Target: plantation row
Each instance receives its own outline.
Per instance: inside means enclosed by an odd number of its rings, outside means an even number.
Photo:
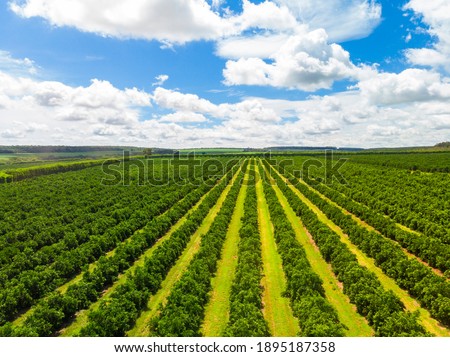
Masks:
[[[264,191],[269,207],[272,222],[274,226],[274,234],[277,244],[279,253],[282,257],[283,269],[286,275],[287,285],[285,294],[290,298],[291,303],[291,307],[295,316],[298,317],[302,336],[344,336],[344,329],[342,324],[340,323],[336,312],[332,305],[326,299],[323,284],[320,278],[312,269],[307,259],[304,249],[296,239],[295,233],[292,227],[288,221],[285,213],[279,202],[274,190],[266,181],[264,184]]]
[[[324,185],[321,169],[311,171],[315,174],[300,181],[295,175],[305,159],[296,157],[294,161],[298,166],[284,168],[275,162],[257,159],[219,159],[219,164],[226,170],[197,170],[193,164],[168,171],[169,184],[161,186],[140,186],[142,172],[137,165],[130,173],[130,186],[104,186],[97,181],[103,177],[99,167],[30,179],[1,186],[0,197],[20,198],[13,204],[19,213],[2,206],[0,213],[4,219],[0,239],[0,336],[56,336],[60,335],[93,336],[196,336],[209,335],[204,325],[214,323],[214,311],[222,313],[221,336],[281,336],[288,331],[304,336],[346,336],[351,335],[410,336],[450,335],[450,282],[423,263],[448,272],[449,247],[442,238],[411,232],[399,226],[395,220],[339,191],[341,184]],[[432,318],[405,301],[406,296],[430,312]],[[20,211],[27,195],[30,196],[30,213]],[[346,169],[360,179],[370,171],[355,173],[356,164]],[[386,279],[397,285],[393,291],[386,287]],[[24,222],[14,231],[14,223],[22,216]],[[163,175],[168,175],[162,163],[157,170]],[[283,317],[292,328],[282,328]],[[375,263],[365,263],[365,257],[372,257]],[[68,210],[64,220],[57,214]],[[227,288],[220,286],[228,276]],[[275,285],[273,277],[284,282]]]
[[[385,153],[366,155],[359,154],[350,156],[349,159],[353,162],[361,163],[365,164],[382,166],[398,168],[410,170],[418,170],[426,172],[450,172],[450,152],[434,152],[432,153]]]
[[[152,321],[152,330],[156,336],[176,336],[191,337],[200,335],[200,330],[204,315],[205,308],[211,288],[211,280],[217,269],[217,261],[219,260],[222,248],[226,235],[228,224],[230,223],[234,208],[248,162],[247,160],[243,168],[228,194],[220,210],[207,234],[202,237],[200,249],[190,264],[188,269],[175,286],[167,300],[167,303],[162,310],[160,316],[154,321]]]
[[[60,163],[40,165],[36,167],[19,168],[3,171],[5,172],[0,172],[0,183],[9,183],[50,174],[60,173],[80,170],[94,166],[98,166],[103,164],[116,163],[120,160],[108,159],[110,160],[91,160],[72,162],[64,163]]]
[[[138,209],[152,209],[152,203],[164,195],[179,188],[175,183],[160,187],[157,191],[147,187],[132,185],[126,187],[122,185],[106,186],[101,184],[104,174],[98,167],[87,170],[43,177],[5,186],[0,191],[1,199],[11,204],[0,206],[0,258],[2,263],[9,261],[19,253],[26,250],[29,256],[30,250],[34,252],[48,245],[65,240],[69,249],[80,240],[87,240],[89,235],[99,235],[104,233],[106,229],[126,219]],[[129,173],[134,176],[138,175],[137,170]]]
[[[262,296],[263,290],[261,284],[263,273],[260,238],[258,224],[257,200],[255,184],[256,178],[254,167],[252,166],[249,171],[246,195],[244,204],[245,210],[242,220],[242,225],[239,231],[240,238],[238,248],[238,261],[229,299],[230,301],[229,321],[224,333],[225,336],[249,337],[261,337],[270,335],[269,329],[262,312],[263,305],[262,300]]]
[[[346,162],[339,171],[345,179],[343,183],[336,180],[327,183],[335,190],[361,203],[382,214],[387,215],[397,222],[417,231],[421,232],[427,236],[437,238],[448,244],[450,240],[450,229],[448,225],[450,218],[450,192],[448,188],[450,184],[450,176],[445,173],[412,173],[408,171],[392,168],[382,168],[375,166]],[[318,168],[314,166],[310,168],[310,177],[323,182],[326,176],[325,161],[321,158],[322,167]],[[294,167],[299,170],[307,158],[294,158]]]
[[[101,257],[93,273],[87,272],[82,279],[90,284],[87,289],[82,280],[81,285],[71,286],[68,292],[70,301],[71,295],[77,295],[80,287],[83,292],[83,299],[77,296],[78,300],[91,300],[96,294],[92,294],[92,287],[97,293],[101,291],[103,286],[109,282],[135,260],[138,254],[143,252],[171,227],[183,214],[199,200],[202,194],[209,190],[215,179],[211,179],[195,190],[190,186],[174,186],[179,189],[172,194],[170,203],[174,206],[163,215],[143,217],[139,225],[125,231],[120,231],[115,226],[114,231],[99,237],[95,236],[81,246],[82,250],[76,249],[63,253],[56,262],[42,269],[22,273],[21,277],[22,281],[15,279],[7,281],[7,286],[2,289],[0,310],[4,321],[13,317],[19,310],[30,306],[40,297],[53,290],[64,282],[60,278],[66,270],[60,268],[62,263],[70,269],[72,274],[67,274],[67,278],[80,271],[81,267],[85,265],[89,259],[93,261],[95,254],[99,257],[116,246],[127,238],[135,231],[142,227],[142,224],[148,223],[144,230],[133,235],[131,239],[120,245],[113,256],[109,258]],[[160,208],[160,213],[167,208],[168,204],[167,200],[162,200],[163,204]],[[153,209],[158,208],[158,202],[154,202]],[[37,285],[41,289],[36,291],[32,290]],[[34,296],[30,294],[30,289]],[[58,305],[57,301],[54,305]]]
[[[417,317],[405,311],[402,302],[390,291],[385,291],[375,275],[366,268],[359,265],[355,255],[351,253],[346,244],[341,242],[339,236],[317,218],[317,217],[273,170],[265,161],[266,168],[270,173],[270,177],[273,177],[295,211],[311,234],[325,260],[330,263],[338,279],[343,283],[344,291],[349,297],[351,302],[355,304],[360,314],[366,317],[369,323],[374,329],[377,336],[418,336],[425,335],[425,330],[416,321]]]
[[[30,307],[39,298],[50,292],[81,271],[83,266],[96,260],[133,234],[137,230],[142,228],[151,219],[162,213],[193,189],[194,185],[172,185],[171,192],[157,200],[151,201],[150,212],[141,211],[137,208],[129,218],[119,222],[116,226],[110,228],[101,236],[96,235],[90,236],[88,240],[70,250],[62,244],[56,244],[46,249],[44,254],[40,250],[35,257],[32,253],[28,257],[29,265],[35,269],[20,270],[15,263],[16,258],[11,265],[2,267],[1,272],[5,278],[2,282],[0,293],[0,322],[3,323],[15,316],[19,310]],[[51,257],[44,261],[48,264],[37,265],[41,257],[46,253]],[[145,200],[138,200],[134,202],[145,202]],[[21,272],[17,276],[13,273]],[[208,183],[203,185],[208,188]],[[58,249],[51,249],[59,246]]]
[[[349,237],[351,241],[370,257],[372,257],[385,274],[394,279],[400,287],[406,290],[424,306],[431,314],[435,318],[446,326],[450,326],[450,283],[444,278],[437,275],[429,268],[414,259],[409,258],[401,249],[398,245],[374,231],[370,231],[366,228],[361,226],[350,217],[342,212],[342,210],[322,198],[290,174],[286,175],[298,190],[302,192],[305,196],[325,213],[328,217],[339,225]]]
[[[339,205],[360,218],[376,229],[385,236],[397,242],[410,252],[425,261],[431,266],[440,270],[446,273],[450,268],[450,245],[446,244],[439,239],[419,234],[400,228],[395,221],[388,217],[372,210],[365,206],[332,189],[325,185],[319,184],[316,181],[305,179],[305,182]]]
[[[161,245],[145,263],[143,267],[136,270],[110,297],[108,301],[104,301],[98,310],[92,312],[89,316],[89,321],[87,325],[80,333],[84,336],[122,336],[132,327],[135,320],[146,304],[151,294],[153,294],[159,289],[164,278],[180,256],[187,244],[190,237],[199,226],[226,186],[231,178],[232,172],[226,175],[228,179],[224,181],[212,191],[208,195],[201,204],[183,225],[173,233],[171,237]]]

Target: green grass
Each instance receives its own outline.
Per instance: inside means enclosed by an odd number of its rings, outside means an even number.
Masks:
[[[229,225],[225,242],[222,251],[221,259],[218,263],[218,269],[216,275],[212,281],[212,291],[209,302],[206,307],[205,312],[205,316],[202,328],[202,335],[209,337],[218,337],[222,336],[229,319],[229,313],[230,303],[229,299],[238,259],[239,230],[241,227],[241,219],[244,213],[244,203],[247,189],[245,183],[248,181],[248,170],[244,177],[244,183],[239,193],[231,221]]]
[[[282,259],[278,253],[276,244],[268,206],[264,194],[262,182],[258,171],[256,187],[258,210],[258,217],[261,242],[264,277],[261,282],[264,288],[263,295],[263,312],[272,336],[281,337],[288,337],[297,336],[300,332],[298,320],[294,316],[291,309],[289,299],[283,296],[286,286],[286,280],[282,266]]]
[[[173,287],[185,271],[195,254],[199,250],[202,236],[207,233],[214,220],[240,171],[239,169],[219,198],[215,206],[210,211],[196,232],[193,234],[187,247],[176,263],[169,272],[166,278],[163,282],[159,291],[148,300],[147,308],[136,321],[134,328],[127,332],[127,336],[141,337],[150,335],[149,322],[158,315],[162,306],[163,306]]]
[[[440,337],[450,336],[450,331],[441,325],[434,319],[433,319],[428,311],[420,307],[420,304],[405,291],[398,286],[394,280],[385,275],[381,269],[377,267],[374,260],[368,257],[356,247],[342,230],[342,229],[329,219],[327,217],[323,212],[310,201],[299,191],[291,185],[289,186],[298,197],[317,215],[320,220],[331,228],[334,232],[338,234],[342,242],[346,244],[352,253],[355,254],[360,265],[366,267],[376,275],[383,287],[387,290],[391,290],[398,296],[405,306],[407,310],[412,312],[417,311],[419,312],[419,320],[426,329],[433,334]]]

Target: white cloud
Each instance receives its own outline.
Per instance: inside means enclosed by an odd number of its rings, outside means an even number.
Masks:
[[[407,60],[412,64],[423,66],[429,66],[434,68],[438,68],[442,66],[447,66],[448,60],[448,55],[441,52],[439,50],[427,48],[422,48],[418,49],[406,49],[405,53]]]
[[[322,29],[309,32],[306,27],[301,27],[296,35],[290,37],[278,51],[272,56],[273,62],[268,63],[258,58],[239,59],[238,61],[227,61],[223,74],[225,79],[224,83],[228,85],[259,85],[292,88],[308,91],[313,91],[323,88],[330,88],[334,81],[346,78],[354,78],[359,76],[360,70],[350,62],[349,53],[337,44],[328,44],[326,32]]]
[[[9,6],[16,14],[25,18],[42,17],[54,26],[71,26],[83,31],[120,38],[134,38],[160,41],[163,48],[171,48],[175,45],[197,40],[211,40],[217,42],[216,55],[229,59],[224,70],[224,83],[228,85],[259,85],[313,91],[323,88],[330,88],[336,80],[359,77],[361,71],[350,62],[349,54],[336,44],[328,44],[331,36],[331,42],[365,37],[380,23],[381,7],[373,0],[331,0],[327,2],[282,0],[268,0],[255,4],[248,0],[242,0],[242,11],[236,14],[224,10],[222,0],[143,0],[128,2],[120,0],[12,0]],[[41,99],[50,105],[57,104],[61,97],[48,97],[48,93],[44,93]],[[157,77],[154,86],[161,86],[169,77],[163,74]],[[101,97],[84,99],[95,106],[95,100],[102,106]]]
[[[177,112],[169,114],[163,116],[159,119],[161,122],[182,123],[200,123],[207,122],[208,120],[203,114],[191,112],[186,112],[182,111],[184,112]]]
[[[6,142],[15,144],[116,145],[144,145],[164,147],[248,146],[262,147],[278,145],[321,145],[373,147],[382,146],[400,146],[425,145],[447,140],[450,133],[450,83],[448,78],[429,70],[409,69],[398,74],[377,72],[374,68],[355,67],[348,59],[348,54],[337,45],[328,45],[323,30],[309,32],[277,52],[273,64],[255,57],[256,63],[262,63],[262,77],[268,72],[266,66],[277,65],[276,72],[284,69],[294,75],[294,81],[270,73],[270,84],[279,83],[285,86],[306,86],[301,76],[291,71],[298,66],[307,68],[315,86],[324,85],[344,74],[360,81],[351,91],[328,96],[311,96],[307,99],[295,101],[248,98],[232,103],[216,103],[196,95],[158,87],[150,94],[134,88],[120,90],[109,82],[95,79],[87,86],[73,87],[56,81],[42,81],[0,71],[0,137]],[[141,109],[154,110],[151,121]],[[342,66],[342,73],[332,71],[328,66]],[[258,73],[253,65],[253,73],[258,81]],[[328,78],[322,74],[331,73]]]
[[[84,108],[89,110],[107,107],[119,110],[125,108],[151,106],[150,95],[135,88],[122,90],[115,88],[110,82],[93,79],[90,86],[86,87],[71,87],[59,82],[51,81],[36,81],[29,78],[16,77],[0,71],[0,94],[10,99],[34,100],[39,106]]]
[[[120,38],[135,38],[161,41],[167,49],[174,45],[197,40],[216,40],[241,33],[252,28],[265,29],[277,32],[293,32],[300,23],[310,25],[312,29],[325,28],[334,42],[365,37],[379,24],[381,17],[381,7],[375,1],[361,0],[331,0],[324,2],[309,0],[298,1],[292,0],[267,0],[258,4],[243,0],[243,11],[239,14],[226,13],[222,16],[216,11],[222,6],[223,0],[213,0],[209,3],[204,0],[143,0],[127,2],[119,0],[12,0],[10,6],[15,13],[25,18],[42,17],[55,26],[67,26],[74,27],[82,31]]]
[[[410,10],[422,16],[422,21],[429,26],[428,32],[436,38],[436,42],[432,48],[428,48],[410,49],[405,52],[408,59],[412,64],[435,67],[436,68],[441,67],[450,73],[450,3],[445,0],[435,0],[431,1],[415,0],[410,0],[404,7],[405,10]]]
[[[221,57],[232,59],[249,58],[253,57],[260,58],[269,58],[277,52],[290,37],[288,34],[278,34],[269,33],[265,34],[261,34],[253,36],[238,36],[232,37],[219,41],[217,44],[216,54]]]
[[[100,136],[114,136],[118,134],[118,130],[112,127],[103,125],[101,126],[96,126],[92,128],[92,134]]]
[[[91,135],[106,137],[111,137],[136,124],[140,118],[140,108],[151,107],[150,95],[135,88],[122,90],[113,86],[107,81],[93,80],[88,87],[71,87],[59,82],[41,81],[28,78],[18,77],[0,71],[0,108],[2,120],[0,127],[1,136],[5,138],[29,140],[31,138],[39,138],[37,142],[45,144],[54,139],[62,140],[61,135],[65,134],[65,140],[77,145],[77,140],[82,142]],[[53,133],[56,129],[63,132]],[[8,118],[14,119],[8,122]],[[91,127],[90,131],[86,128]]]
[[[117,0],[26,0],[25,2],[19,1],[12,1],[11,8],[15,13],[25,18],[38,17],[43,17],[55,26],[70,26],[85,32],[91,32],[106,36],[122,38],[138,38],[142,39],[167,41],[175,43],[184,43],[190,41],[204,39],[214,39],[232,30],[230,23],[212,11],[208,3],[203,0],[144,0],[128,2]]]
[[[381,6],[376,1],[358,0],[329,0],[325,2],[319,2],[311,0],[273,0],[273,3],[268,1],[257,6],[246,1],[244,3],[244,12],[241,18],[252,16],[253,20],[259,18],[256,14],[266,12],[265,17],[270,18],[269,13],[273,17],[273,21],[252,20],[258,24],[258,28],[264,28],[270,31],[228,37],[218,40],[216,54],[222,57],[231,59],[248,58],[270,58],[277,52],[290,37],[298,32],[299,28],[324,29],[328,35],[329,42],[337,42],[366,37],[376,28],[381,21]],[[244,20],[242,28],[251,27]],[[274,4],[279,5],[278,9]]]
[[[0,131],[0,135],[2,138],[9,139],[17,139],[22,138],[24,137],[24,133],[22,131],[14,129],[7,129],[3,131]]]
[[[440,100],[450,100],[450,83],[444,79],[437,73],[419,69],[408,69],[398,74],[392,73],[381,73],[371,78],[366,79],[360,82],[357,86],[361,91],[363,96],[368,99],[371,103],[380,104],[396,104],[421,101]]]
[[[378,26],[381,21],[381,6],[377,1],[371,0],[329,0],[325,1],[309,0],[274,0],[274,2],[282,6],[287,6],[300,23],[308,24],[311,29],[324,28],[328,34],[332,42],[337,42],[367,37]]]
[[[201,40],[216,40],[225,36],[236,35],[251,28],[259,28],[275,30],[294,28],[298,23],[286,7],[280,7],[269,1],[256,5],[247,0],[243,0],[243,13],[236,15],[223,17],[216,13],[205,0],[145,0],[126,2],[119,0],[28,0],[24,1],[13,0],[10,7],[16,14],[26,18],[37,17],[42,17],[55,26],[70,26],[85,32],[91,32],[105,36],[109,36],[121,38],[135,38],[161,41],[167,49],[174,44],[182,44],[190,41]],[[216,10],[221,1],[214,1],[212,5]]]
[[[390,137],[394,136],[398,136],[401,132],[402,131],[399,127],[393,126],[368,125],[368,133],[373,136]]]
[[[159,87],[155,89],[152,99],[159,106],[166,109],[172,109],[178,111],[196,112],[209,113],[213,112],[216,108],[214,104],[193,94],[185,94],[178,92]]]
[[[164,74],[162,74],[155,77],[156,81],[156,82],[153,83],[152,86],[160,86],[164,84],[169,78],[169,76]]]
[[[4,71],[12,74],[19,75],[33,75],[37,74],[38,68],[36,64],[32,60],[28,58],[18,59],[13,57],[10,52],[6,51],[0,50],[0,71]]]
[[[243,12],[238,16],[229,18],[229,21],[234,24],[235,28],[238,29],[237,33],[253,28],[260,29],[265,29],[275,31],[290,31],[296,28],[299,24],[295,18],[286,6],[279,7],[273,2],[269,1],[265,1],[259,4],[254,4],[248,0],[243,0]]]
[[[226,0],[211,0],[211,6],[214,10],[218,10],[225,1]]]
[[[160,87],[155,89],[153,96],[153,100],[159,107],[172,110],[178,113],[199,113],[213,116],[220,120],[231,120],[250,123],[261,122],[276,122],[281,120],[277,114],[270,108],[264,107],[260,101],[255,99],[245,100],[239,103],[233,104],[224,103],[219,105],[214,104],[207,100],[192,94],[186,94],[175,91],[169,90]],[[179,116],[176,121],[179,122]]]

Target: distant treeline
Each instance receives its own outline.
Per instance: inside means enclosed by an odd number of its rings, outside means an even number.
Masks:
[[[435,145],[435,147],[444,148],[449,148],[450,146],[450,142],[446,141],[448,142],[443,142]]]
[[[98,152],[120,152],[127,151],[135,153],[141,153],[147,148],[139,147],[106,146],[38,146],[28,145],[26,146],[0,146],[0,154],[35,154],[58,153],[75,153]],[[152,148],[152,153],[161,155],[168,154],[173,154],[175,150],[171,149],[159,148]]]
[[[327,146],[320,147],[308,146],[285,146],[281,147],[268,147],[263,150],[270,151],[322,151],[326,150],[341,151],[362,151],[366,149],[360,148],[351,148]]]
[[[26,146],[0,146],[0,153],[7,153],[11,154],[24,153],[77,153],[82,152],[105,151],[122,151],[126,150],[131,151],[142,151],[144,148],[128,147],[104,146],[38,146],[28,145]]]

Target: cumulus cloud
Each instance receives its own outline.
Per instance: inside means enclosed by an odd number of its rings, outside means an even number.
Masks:
[[[289,39],[290,35],[283,33],[279,34],[267,33],[265,34],[260,34],[252,36],[236,36],[221,40],[217,43],[216,54],[221,57],[229,59],[252,58],[252,57],[261,58],[268,58],[278,52],[285,42]]]
[[[236,103],[213,103],[196,95],[156,88],[151,97],[156,110],[168,110],[172,113],[149,119],[132,108],[124,107],[121,112],[115,108],[86,106],[73,108],[69,106],[41,105],[33,98],[32,92],[28,92],[28,99],[18,96],[9,98],[15,104],[0,110],[3,118],[17,118],[10,122],[4,120],[0,122],[0,136],[5,140],[16,143],[48,144],[49,142],[69,145],[78,144],[112,144],[143,145],[178,148],[186,147],[227,146],[264,147],[278,145],[318,145],[353,146],[372,147],[389,145],[395,137],[396,145],[421,145],[444,141],[450,132],[450,107],[445,100],[405,102],[398,106],[368,101],[366,92],[358,90],[327,96],[312,96],[308,99],[295,101],[248,98]],[[113,120],[127,114],[132,116],[136,115],[135,120],[124,121],[124,125],[114,125]],[[24,100],[28,100],[27,105],[23,105]],[[61,114],[66,114],[63,121]]]
[[[350,62],[348,53],[338,45],[327,43],[365,37],[380,23],[381,7],[375,0],[332,0],[322,3],[310,0],[301,1],[285,0],[267,0],[256,4],[248,0],[242,0],[242,11],[236,14],[229,11],[219,11],[223,4],[222,0],[143,0],[124,3],[120,0],[12,0],[9,6],[16,14],[25,18],[42,17],[54,26],[71,26],[83,31],[120,38],[134,38],[160,41],[163,48],[171,48],[175,45],[197,40],[211,40],[217,42],[216,55],[229,59],[224,70],[225,85],[262,85],[313,91],[323,88],[330,88],[334,81],[356,76],[357,68]],[[156,78],[155,86],[162,86],[169,76],[162,74]],[[59,98],[49,98],[57,103]],[[52,103],[44,95],[42,99]]]
[[[118,130],[109,126],[103,126],[105,125],[101,126],[97,126],[93,127],[92,132],[92,134],[100,136],[113,136],[118,134]]]
[[[85,32],[91,32],[105,36],[109,36],[121,38],[134,38],[166,41],[176,43],[184,43],[190,41],[204,39],[214,39],[232,30],[232,24],[211,10],[210,6],[205,0],[147,0],[127,2],[119,0],[99,0],[95,1],[85,0],[27,0],[25,1],[12,1],[10,7],[17,14],[25,18],[42,17],[55,26],[70,26]]]
[[[313,91],[323,88],[330,88],[334,81],[358,76],[360,70],[351,63],[349,55],[342,47],[336,44],[328,44],[328,38],[326,32],[322,29],[309,31],[304,27],[295,35],[290,37],[272,57],[272,64],[258,58],[242,58],[236,61],[227,61],[226,66],[223,72],[225,85],[258,85],[280,87]]]
[[[178,111],[195,112],[210,113],[215,111],[215,105],[209,101],[198,97],[197,95],[191,94],[184,94],[179,92],[158,87],[155,90],[152,97],[153,101],[159,106],[166,109],[170,109]]]
[[[257,6],[244,1],[244,12],[242,16],[253,14],[253,18],[257,18],[250,9],[254,8],[261,12],[266,7],[266,13],[272,13],[273,22],[266,21],[266,26],[261,20],[258,24],[258,28],[268,30],[249,34],[234,36],[228,36],[217,41],[216,54],[227,59],[258,58],[265,59],[273,57],[290,37],[296,34],[300,28],[308,27],[312,30],[324,29],[330,42],[338,42],[366,37],[381,23],[381,6],[376,1],[358,0],[331,0],[324,2],[309,0],[298,1],[294,0],[273,0],[273,2],[266,2]],[[278,4],[279,8],[273,6]]]
[[[121,90],[113,86],[110,82],[93,79],[89,87],[71,87],[59,82],[51,81],[36,81],[29,78],[15,77],[6,73],[0,72],[0,95],[11,100],[34,101],[38,106],[61,108],[65,110],[70,109],[74,110],[79,109],[83,112],[89,113],[94,113],[96,109],[107,109],[119,111],[130,108],[151,106],[150,98],[150,94],[140,91],[136,88]]]
[[[223,17],[217,11],[222,6],[223,0],[213,0],[208,2],[204,0],[145,0],[126,2],[119,0],[14,0],[9,4],[12,11],[25,18],[42,17],[55,26],[67,26],[74,27],[82,31],[120,38],[135,38],[160,41],[169,48],[174,44],[181,44],[196,40],[217,40],[227,36],[238,35],[251,28],[266,29],[277,32],[292,31],[300,24],[309,24],[313,29],[324,28],[330,34],[333,42],[366,37],[379,24],[381,17],[381,6],[372,0],[332,0],[321,3],[311,0],[298,1],[292,0],[268,0],[258,4],[243,0],[241,14],[226,13]]]
[[[216,146],[261,147],[280,145],[321,145],[374,147],[389,146],[393,139],[398,146],[426,145],[446,140],[450,134],[450,81],[435,71],[419,69],[409,69],[398,74],[378,72],[372,68],[366,70],[349,64],[350,71],[360,82],[349,91],[327,96],[311,96],[304,100],[291,101],[260,98],[246,98],[233,103],[215,103],[197,95],[158,87],[150,94],[133,88],[121,89],[114,87],[110,82],[94,79],[89,85],[76,87],[53,81],[42,81],[0,72],[0,137],[6,142],[17,144],[114,145],[154,146],[175,148]],[[309,41],[301,45],[315,58],[327,58],[323,48],[328,49],[332,46]],[[153,111],[151,118],[147,117],[149,111]],[[264,62],[267,66],[276,63]]]
[[[234,26],[236,30],[233,32],[238,33],[254,28],[257,29],[265,29],[275,31],[290,31],[294,29],[299,25],[297,21],[290,11],[286,6],[278,6],[273,2],[269,1],[265,1],[259,4],[255,4],[247,0],[243,0],[243,5],[242,3],[243,10],[241,14],[237,16],[228,19]]]
[[[211,0],[211,5],[214,10],[218,10],[222,5],[225,1],[226,0]]]
[[[2,138],[9,139],[17,139],[22,138],[25,136],[23,132],[19,130],[15,129],[7,129],[3,131],[0,131],[0,135]]]
[[[410,49],[406,51],[406,58],[413,64],[425,66],[430,66],[436,68],[443,68],[450,73],[450,2],[443,0],[428,1],[414,0],[410,0],[404,7],[405,10],[411,10],[416,14],[422,16],[422,21],[429,26],[428,32],[437,39],[432,48],[426,48]]]
[[[10,73],[18,75],[35,75],[38,71],[38,67],[35,62],[28,58],[18,59],[13,57],[11,53],[7,51],[0,50],[0,71],[4,71]]]
[[[276,122],[281,120],[277,114],[270,108],[264,107],[259,100],[253,99],[245,100],[239,103],[234,104],[224,103],[217,105],[205,99],[198,97],[197,95],[181,93],[177,91],[169,90],[160,87],[155,89],[152,99],[159,107],[172,110],[179,113],[196,113],[210,115],[220,120],[232,120],[249,123],[260,122]],[[178,122],[180,121],[178,115],[176,118]]]
[[[208,120],[203,114],[191,112],[186,112],[182,111],[184,112],[177,112],[169,114],[162,116],[159,120],[162,122],[183,123],[200,123],[207,122]]]
[[[156,81],[156,82],[153,83],[152,86],[160,86],[164,84],[169,78],[169,76],[164,74],[162,74],[155,77]]]
[[[373,77],[364,80],[358,83],[357,87],[361,90],[362,95],[372,103],[379,104],[396,104],[421,101],[438,100],[450,100],[450,82],[440,77],[442,76],[438,73],[420,69],[408,69],[398,74],[392,73],[380,73]]]
[[[88,135],[111,137],[118,134],[119,132],[136,124],[140,118],[140,108],[151,108],[151,95],[135,88],[121,90],[113,86],[110,82],[94,79],[89,86],[72,87],[56,81],[41,81],[29,78],[15,76],[0,71],[0,109],[3,120],[0,127],[2,137],[10,139],[24,139],[41,136],[44,144],[51,138],[61,138],[62,133],[51,133],[52,130],[63,130],[67,137],[73,138],[74,142],[85,140]],[[8,122],[7,117],[14,118],[14,121]],[[85,128],[94,125],[90,131]]]
[[[120,0],[98,0],[94,2],[89,0],[28,0],[24,1],[13,0],[9,7],[18,15],[26,18],[37,17],[42,17],[55,26],[70,26],[85,32],[91,32],[105,36],[109,36],[121,38],[135,38],[161,41],[167,49],[174,44],[182,44],[190,41],[201,40],[216,40],[226,36],[235,35],[252,28],[257,28],[275,30],[291,29],[296,27],[297,22],[286,6],[278,6],[269,0],[256,5],[247,0],[243,1],[243,12],[236,15],[221,16],[215,11],[220,5],[222,1],[213,1],[212,6],[204,0],[143,0],[124,3]]]
[[[306,24],[312,29],[322,28],[326,30],[332,42],[337,42],[363,38],[369,35],[378,26],[381,21],[382,8],[378,2],[373,0],[329,0],[325,1],[307,0],[274,0],[274,2],[281,6],[286,6],[299,22]]]
[[[390,137],[395,136],[399,136],[397,135],[401,134],[401,130],[399,127],[391,126],[370,125],[369,125],[367,129],[369,134],[373,136]]]

